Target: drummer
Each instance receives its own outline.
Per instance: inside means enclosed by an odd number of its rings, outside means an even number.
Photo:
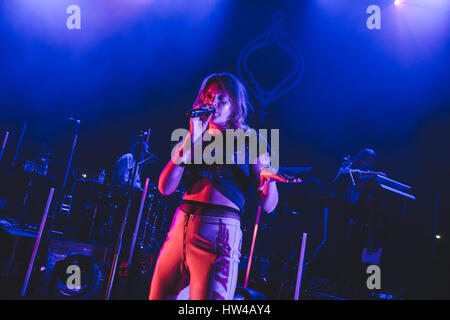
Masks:
[[[119,187],[124,188],[128,187],[130,184],[132,179],[133,169],[136,164],[136,160],[139,155],[139,148],[142,148],[138,162],[138,167],[136,171],[136,177],[134,181],[133,187],[142,190],[141,181],[139,173],[142,163],[148,153],[149,147],[147,143],[143,141],[137,141],[132,145],[130,152],[123,155],[116,162],[113,174],[112,180],[112,184]]]

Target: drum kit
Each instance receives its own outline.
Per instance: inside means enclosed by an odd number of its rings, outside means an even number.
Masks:
[[[61,193],[59,202],[54,205],[54,213],[49,215],[52,235],[54,237],[106,246],[113,246],[126,207],[129,193],[133,193],[130,215],[131,220],[136,216],[142,196],[143,190],[135,188],[130,192],[129,188],[116,186],[105,182],[105,174],[104,169],[98,177],[90,178],[84,173],[70,179],[70,174],[65,180],[65,187]],[[41,199],[41,191],[54,184],[57,179],[48,174],[48,170],[52,154],[46,150],[46,144],[42,147],[39,155],[34,161],[19,159],[18,154],[27,125],[25,124],[13,159],[2,175],[2,189],[0,195],[2,202],[3,213],[9,215],[17,228],[36,231],[39,217],[35,217],[39,212],[35,199]],[[147,251],[159,251],[169,227],[169,214],[172,203],[176,206],[181,199],[183,190],[179,188],[170,198],[161,194],[155,184],[149,184],[137,242],[138,248]],[[150,128],[145,134],[139,133],[139,139],[148,138]],[[67,172],[75,172],[69,163]],[[158,158],[153,156],[152,161]],[[131,226],[133,221],[129,221]]]
[[[127,197],[126,191],[119,187],[80,177],[73,180],[71,193],[65,194],[55,216],[53,227],[54,231],[66,240],[73,240],[107,246],[113,245],[120,220],[126,205]],[[170,205],[174,202],[160,193],[156,185],[150,184],[147,194],[138,241],[139,248],[143,250],[159,250],[169,226]],[[21,196],[16,195],[21,208],[17,211],[17,207],[11,207],[11,201],[7,201],[11,212],[11,216],[15,216],[12,211],[19,212],[15,219],[19,225],[31,229],[34,222],[34,212],[33,193],[39,193],[38,187],[43,178],[34,174],[15,172],[9,177],[16,180],[16,185],[13,191],[20,190]],[[134,192],[132,208],[135,212],[142,195],[142,190],[136,189]],[[173,197],[176,204],[181,198],[181,190],[177,190]],[[23,174],[28,179],[19,179]],[[25,189],[18,184],[25,184]],[[131,217],[136,213],[130,212]]]

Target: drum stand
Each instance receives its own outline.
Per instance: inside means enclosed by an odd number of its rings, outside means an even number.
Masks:
[[[145,241],[150,224],[150,216],[152,212],[153,203],[154,199],[154,195],[149,196],[150,200],[147,210],[147,212],[145,220],[143,234],[141,238],[140,237],[139,247],[144,250],[148,249],[147,248]]]
[[[22,223],[24,222],[25,217],[28,206],[29,199],[32,185],[33,180],[36,175],[36,173],[34,170],[29,178],[25,194],[21,208],[21,209],[18,216],[18,220]]]
[[[92,218],[89,229],[88,236],[88,240],[90,240],[93,238],[98,238],[98,223],[97,225],[97,229],[94,234],[93,232],[94,230],[94,226],[97,218],[97,214],[99,209],[102,193],[101,190],[98,194],[94,210]]]
[[[108,195],[108,198],[110,198],[109,203],[108,216],[102,220],[100,228],[101,232],[102,239],[105,243],[106,246],[110,246],[112,241],[111,236],[113,233],[113,221],[115,213],[119,206],[113,198]],[[106,233],[105,231],[105,227],[107,227]]]
[[[149,221],[150,219],[151,208],[149,209],[147,217],[146,228],[144,231],[142,244],[144,244],[140,247],[147,251],[160,251],[161,246],[157,239],[158,221],[159,219],[161,222],[161,226],[160,230],[164,235],[166,232],[166,228],[165,224],[167,220],[166,215],[167,209],[167,205],[165,205],[162,214],[161,212],[155,211],[152,213],[153,221],[150,225]],[[146,237],[147,230],[150,229],[147,243],[144,245]]]
[[[154,214],[154,221],[152,225],[150,230],[150,234],[148,243],[146,247],[146,249],[150,249],[150,251],[151,251],[156,248],[159,248],[160,246],[155,236],[156,231],[157,229],[156,225],[157,219],[158,218],[157,214]]]

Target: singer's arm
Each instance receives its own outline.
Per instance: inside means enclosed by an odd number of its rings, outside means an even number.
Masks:
[[[271,181],[267,183],[266,183],[263,188],[259,192],[259,198],[261,202],[261,205],[264,210],[269,213],[276,209],[276,205],[277,207],[279,197],[278,192],[277,186],[275,181]]]
[[[257,163],[251,166],[252,172],[257,181],[255,182],[259,184],[259,186],[257,189],[257,199],[263,210],[269,213],[273,211],[276,207],[278,203],[278,197],[279,199],[278,191],[275,180],[272,180],[273,174],[268,169],[270,166],[270,162],[268,154],[265,154],[257,158]]]
[[[276,208],[278,201],[279,197],[276,182],[287,183],[300,183],[302,179],[283,174],[275,173],[277,171],[270,167],[270,159],[268,153],[259,156],[256,164],[252,165],[252,173],[259,181],[259,186],[256,190],[259,192],[258,196],[260,204],[265,211],[270,213]]]
[[[189,162],[191,157],[191,146],[196,146],[201,145],[202,141],[201,136],[206,129],[213,114],[212,112],[204,119],[198,118],[190,118],[190,127],[189,132],[182,141],[176,146],[171,159],[164,168],[159,177],[158,188],[161,193],[165,195],[171,195],[177,188],[183,175],[184,168],[181,164]],[[183,151],[181,156],[181,151]]]
[[[173,193],[177,188],[180,182],[184,172],[184,168],[181,164],[186,162],[187,157],[190,156],[190,151],[188,145],[191,138],[189,133],[184,139],[184,140],[177,145],[170,160],[161,172],[158,183],[158,188],[160,192],[164,195],[169,195]],[[184,150],[183,155],[180,155],[181,150]]]
[[[175,164],[171,159],[164,168],[160,175],[158,184],[158,188],[160,192],[164,195],[169,195],[173,193],[177,188],[180,182],[183,175],[184,169],[183,167]]]

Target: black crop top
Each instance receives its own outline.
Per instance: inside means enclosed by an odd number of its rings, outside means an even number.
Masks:
[[[225,150],[224,153],[224,164],[213,164],[209,165],[205,164],[193,164],[193,159],[191,159],[191,164],[185,165],[185,169],[183,179],[185,183],[186,191],[190,192],[195,183],[201,179],[205,178],[211,181],[215,188],[231,201],[239,207],[242,215],[246,195],[252,182],[256,184],[260,182],[251,171],[251,165],[249,155],[249,151],[248,140],[246,140],[245,149],[239,151],[245,152],[245,163],[239,165],[237,162],[239,150],[238,152],[236,149],[236,144],[235,142],[234,164],[227,164],[225,161]],[[204,147],[210,142],[203,142]],[[224,147],[226,144],[226,138],[224,138]],[[269,146],[266,147],[270,150]]]

